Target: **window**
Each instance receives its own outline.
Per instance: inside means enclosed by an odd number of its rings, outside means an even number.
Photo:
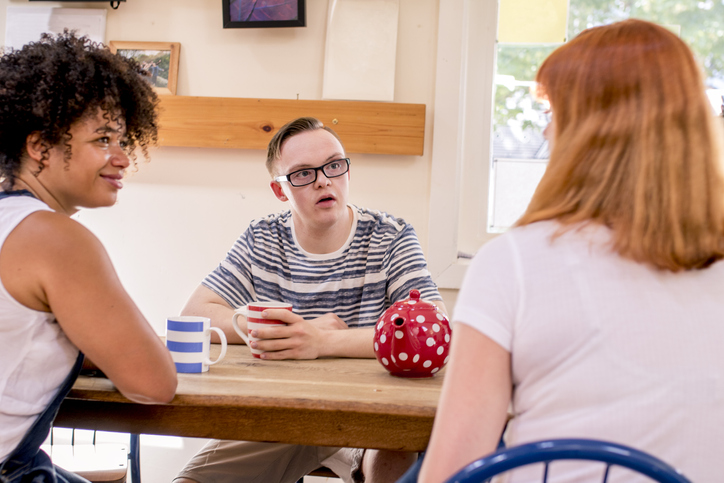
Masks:
[[[459,288],[469,259],[481,245],[508,227],[524,210],[544,170],[548,149],[540,134],[544,125],[543,106],[537,105],[530,95],[530,85],[538,65],[555,46],[496,45],[498,1],[447,0],[440,3],[438,38],[436,86],[428,256],[430,271],[440,288]],[[632,17],[654,21],[675,30],[693,49],[705,71],[707,92],[715,110],[721,114],[724,91],[724,2],[711,0],[697,1],[669,0],[570,0],[568,26],[569,39],[586,28]]]
[[[510,227],[525,210],[544,171],[548,155],[547,143],[541,134],[547,122],[543,114],[546,108],[537,103],[531,93],[537,68],[546,57],[557,46],[543,45],[498,44],[495,80],[493,135],[490,184],[490,206],[488,212],[488,232],[499,233]],[[584,29],[633,17],[649,20],[666,26],[676,33],[691,46],[704,69],[708,96],[715,111],[721,115],[724,93],[724,3],[711,1],[685,2],[677,0],[654,0],[634,2],[619,0],[569,0],[567,38],[573,38]]]
[[[548,144],[543,135],[543,131],[548,123],[547,107],[534,98],[535,78],[538,66],[558,45],[532,45],[498,44],[494,93],[492,156],[489,182],[490,202],[487,218],[487,232],[500,233],[511,227],[525,210],[540,179],[544,173],[548,158]]]

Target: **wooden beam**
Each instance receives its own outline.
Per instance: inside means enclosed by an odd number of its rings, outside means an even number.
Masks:
[[[266,149],[268,143],[276,131],[287,122],[298,117],[307,116],[315,117],[334,130],[342,140],[347,152],[404,155],[423,155],[426,105],[359,101],[293,100],[176,96],[161,96],[161,105],[159,140],[159,146],[203,147],[245,149]]]

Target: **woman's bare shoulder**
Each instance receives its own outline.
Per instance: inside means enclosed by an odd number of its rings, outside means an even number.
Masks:
[[[65,250],[76,248],[80,250],[103,248],[96,236],[87,228],[77,221],[64,214],[42,210],[31,214],[23,220],[11,234],[15,238],[21,242],[21,247],[50,250],[60,249]]]

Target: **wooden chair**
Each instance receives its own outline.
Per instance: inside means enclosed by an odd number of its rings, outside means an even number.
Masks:
[[[606,463],[606,468],[603,477],[603,483],[608,481],[609,471],[612,466],[619,466],[644,475],[659,483],[692,483],[674,468],[657,458],[641,451],[622,445],[603,441],[582,439],[557,439],[526,444],[499,451],[491,455],[472,462],[448,480],[447,483],[481,483],[489,481],[492,477],[519,467],[539,463],[544,463],[542,482],[547,482],[549,463],[555,460],[581,460]]]
[[[130,444],[120,443],[100,443],[96,441],[97,432],[93,430],[92,441],[88,442],[81,442],[76,439],[76,429],[71,429],[70,443],[57,443],[54,433],[55,428],[51,428],[49,443],[42,447],[50,456],[54,464],[79,475],[94,483],[125,483],[127,478],[130,458],[132,479],[133,483],[140,483],[140,466],[139,435],[131,433]]]

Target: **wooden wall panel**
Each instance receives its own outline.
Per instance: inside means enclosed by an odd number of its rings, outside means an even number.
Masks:
[[[293,100],[177,96],[161,96],[159,146],[170,146],[251,149],[265,149],[273,134],[285,123],[297,117],[308,116],[316,117],[335,130],[341,138],[348,153],[364,153],[406,155],[423,155],[425,120],[425,105],[359,101]]]

